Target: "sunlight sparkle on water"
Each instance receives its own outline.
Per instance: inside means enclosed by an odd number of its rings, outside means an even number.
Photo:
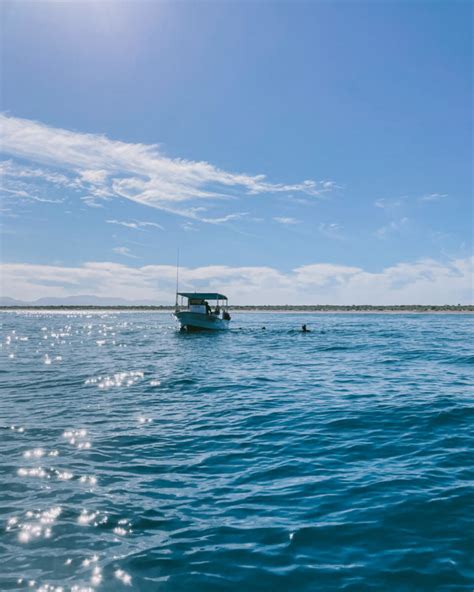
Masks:
[[[45,538],[50,538],[52,534],[52,528],[62,512],[61,506],[56,506],[43,511],[29,511],[25,514],[26,518],[23,522],[17,517],[13,517],[8,520],[6,529],[7,531],[18,530],[18,540],[22,543],[29,543],[32,539]]]
[[[86,440],[87,434],[87,429],[68,429],[63,434],[63,438],[68,439],[68,443],[74,446],[78,449],[91,449],[91,441]]]
[[[96,485],[97,483],[97,477],[93,476],[84,475],[80,477],[79,481],[82,483],[88,484],[91,485]]]
[[[99,512],[97,511],[92,512],[88,513],[86,510],[82,510],[81,513],[78,518],[77,522],[82,525],[88,525],[93,522],[94,522],[94,526],[98,524],[95,522],[97,517],[99,516]]]
[[[23,477],[38,477],[42,478],[47,476],[47,472],[41,467],[34,467],[29,469],[27,468],[22,467],[17,470],[17,472],[18,476]]]
[[[120,372],[110,376],[99,376],[95,378],[90,378],[85,381],[85,385],[97,385],[99,389],[107,389],[111,387],[131,386],[144,377],[144,373],[140,371],[132,371],[128,372]]]
[[[40,458],[45,454],[44,450],[40,448],[36,448],[36,449],[26,451],[23,455],[26,458]]]
[[[127,585],[131,585],[131,583],[132,579],[130,575],[123,570],[118,568],[115,572],[115,577],[120,580],[123,584]]]

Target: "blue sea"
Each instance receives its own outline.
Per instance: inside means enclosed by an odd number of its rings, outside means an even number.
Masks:
[[[241,591],[472,591],[474,587],[474,403],[473,390],[474,357],[472,316],[460,314],[233,314],[233,329],[225,333],[179,334],[169,313],[129,312],[7,313],[3,313],[0,425],[0,589],[74,592],[135,590],[168,592]],[[304,334],[298,330],[304,322],[312,331]]]

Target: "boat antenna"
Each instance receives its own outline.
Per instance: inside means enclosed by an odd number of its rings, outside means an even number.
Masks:
[[[179,276],[179,248],[178,246],[177,253],[177,257],[176,276],[176,290],[175,307],[178,308],[178,296]]]

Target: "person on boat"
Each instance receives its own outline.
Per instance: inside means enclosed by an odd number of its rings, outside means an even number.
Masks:
[[[211,308],[207,301],[205,301],[206,310],[206,314],[211,314]]]
[[[309,332],[311,331],[307,328],[306,324],[303,324],[302,327],[302,332]]]
[[[214,312],[215,315],[219,315],[220,313],[220,309],[219,305],[216,305]]]

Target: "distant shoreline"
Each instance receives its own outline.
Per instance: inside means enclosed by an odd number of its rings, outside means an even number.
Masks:
[[[231,306],[230,311],[236,313],[283,313],[289,314],[293,313],[352,314],[445,314],[474,313],[474,305],[447,305],[443,306],[427,305],[372,306],[368,305],[320,305],[308,306],[304,305],[272,306],[261,305],[263,306]],[[45,305],[30,306],[0,306],[0,312],[124,312],[155,312],[172,313],[175,307],[159,306],[123,306],[117,305],[105,306],[83,305],[53,305],[49,306]]]

